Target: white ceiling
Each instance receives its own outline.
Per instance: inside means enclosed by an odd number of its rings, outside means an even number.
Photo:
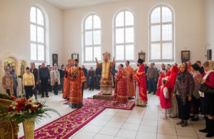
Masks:
[[[68,9],[82,7],[91,6],[100,4],[107,3],[122,1],[126,1],[124,0],[46,0],[47,2],[52,4],[59,8],[64,9]]]

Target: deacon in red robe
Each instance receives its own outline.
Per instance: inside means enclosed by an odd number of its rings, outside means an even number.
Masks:
[[[119,72],[118,73],[115,77],[116,84],[114,94],[114,99],[118,102],[123,103],[127,103],[128,101],[127,83],[127,73],[125,69],[123,68],[123,64],[121,64],[117,67],[119,68]]]
[[[72,108],[80,108],[82,107],[83,97],[83,83],[86,81],[84,73],[81,67],[78,66],[78,61],[79,63],[78,59],[75,59],[74,63],[74,67],[71,67],[69,72],[68,73],[68,83],[67,83],[69,87],[69,90],[68,88],[64,88],[67,89],[65,93],[70,92],[69,97],[69,106]]]
[[[130,62],[128,61],[126,61],[126,66],[125,70],[127,71],[127,83],[128,81],[127,87],[128,93],[128,97],[131,98],[135,96],[135,82],[134,77],[135,79],[135,73],[133,69],[130,65]]]
[[[64,81],[63,92],[63,97],[62,95],[63,99],[65,99],[69,100],[70,89],[69,78],[68,78],[70,75],[70,70],[73,65],[73,60],[72,59],[68,59],[67,63],[68,62],[67,68],[66,66]]]
[[[135,105],[140,106],[141,106],[145,107],[147,103],[147,93],[146,82],[146,78],[144,64],[143,65],[144,60],[140,59],[139,59],[137,63],[137,66],[139,66],[139,68],[136,73],[135,75],[135,79],[137,83],[136,86],[136,96]]]

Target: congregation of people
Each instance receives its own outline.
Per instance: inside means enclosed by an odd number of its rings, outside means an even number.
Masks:
[[[77,66],[79,62],[76,58],[75,60],[69,59],[66,68],[63,64],[60,70],[56,64],[52,67],[46,66],[44,62],[39,68],[35,68],[35,63],[32,62],[30,68],[26,67],[26,72],[22,78],[22,86],[25,91],[25,97],[28,99],[34,95],[37,100],[37,91],[43,97],[49,97],[48,91],[53,89],[54,95],[58,95],[58,91],[62,89],[63,98],[69,100],[69,106],[72,108],[78,108],[82,107],[83,95],[83,90],[89,88],[89,90],[100,89],[102,94],[105,95],[113,94],[113,98],[119,103],[127,103],[131,99],[135,98],[135,105],[145,107],[148,101],[147,94],[152,94],[158,96],[160,101],[160,105],[163,111],[161,119],[166,120],[169,118],[178,118],[181,120],[176,124],[184,127],[188,126],[188,120],[190,119],[194,122],[199,121],[199,114],[204,116],[206,123],[206,128],[199,131],[202,132],[207,133],[206,137],[210,137],[214,136],[214,92],[201,92],[201,86],[204,85],[213,90],[214,86],[214,65],[213,61],[208,61],[203,64],[202,65],[200,60],[193,64],[190,62],[185,62],[179,65],[175,64],[166,66],[162,64],[159,70],[155,67],[155,63],[151,63],[148,67],[141,58],[137,62],[138,69],[134,70],[130,65],[130,61],[126,61],[125,66],[119,63],[118,72],[115,67],[115,61],[111,62],[109,61],[107,56],[104,56],[104,62],[99,64],[96,58],[97,68],[94,70],[92,66],[88,71],[83,64],[82,67]],[[8,67],[5,71],[5,74],[2,80],[3,87],[8,95],[13,95],[17,97],[18,78],[13,68],[8,65]],[[114,87],[114,93],[111,92]]]

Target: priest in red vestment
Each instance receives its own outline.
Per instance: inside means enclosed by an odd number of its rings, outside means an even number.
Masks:
[[[144,60],[140,59],[139,59],[137,63],[137,66],[139,66],[139,68],[136,73],[135,75],[135,79],[137,83],[136,84],[136,96],[135,105],[140,106],[141,106],[145,107],[147,103],[147,93],[146,82],[146,78],[144,64],[143,65]]]
[[[135,82],[134,77],[135,79],[135,73],[133,69],[130,65],[130,62],[128,61],[126,61],[126,66],[125,70],[127,71],[127,83],[128,81],[127,87],[128,93],[128,97],[131,98],[135,96]]]
[[[123,103],[127,103],[128,101],[127,83],[127,73],[125,69],[123,68],[123,64],[121,64],[117,67],[119,68],[119,72],[118,73],[115,77],[116,84],[114,92],[114,99],[118,102]]]
[[[73,65],[73,60],[72,59],[68,59],[67,63],[68,62],[67,68],[66,66],[64,81],[63,92],[63,97],[62,95],[63,99],[65,99],[69,100],[70,88],[68,87],[70,87],[68,78],[70,75],[70,69]]]
[[[70,92],[69,97],[69,106],[72,108],[80,108],[82,107],[83,97],[83,83],[86,81],[84,73],[81,67],[78,66],[78,62],[79,62],[76,58],[74,62],[74,67],[71,67],[68,73],[68,76],[67,77],[69,81],[68,82],[69,89],[65,88],[66,89],[67,89],[65,93]]]

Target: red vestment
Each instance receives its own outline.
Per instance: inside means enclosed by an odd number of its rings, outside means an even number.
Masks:
[[[69,72],[68,73],[67,77],[68,79],[67,83],[65,85],[67,84],[66,88],[64,88],[65,92],[65,94],[63,94],[63,98],[66,98],[68,93],[69,92],[70,92],[69,97],[69,102],[73,104],[78,104],[82,103],[83,97],[82,87],[83,83],[84,82],[86,81],[85,76],[83,70],[79,67],[71,67]],[[67,87],[68,86],[70,87]]]
[[[142,101],[146,103],[148,99],[147,98],[147,93],[146,82],[146,78],[144,64],[142,64],[139,68],[135,75],[136,82],[138,83],[139,89],[139,95]]]
[[[123,69],[120,69],[118,73],[115,77],[116,85],[115,84],[114,98],[117,102],[126,103],[128,102],[128,98],[127,85],[127,74],[126,70],[122,68]]]
[[[128,85],[127,83],[128,97],[130,98],[135,96],[135,82],[134,81],[135,73],[132,67],[128,66],[130,67],[126,67],[125,69],[127,72],[127,79]]]
[[[64,80],[63,93],[63,97],[62,95],[63,99],[67,99],[69,94],[69,86],[70,88],[69,83],[68,77],[70,76],[70,69],[69,65],[66,67]]]

